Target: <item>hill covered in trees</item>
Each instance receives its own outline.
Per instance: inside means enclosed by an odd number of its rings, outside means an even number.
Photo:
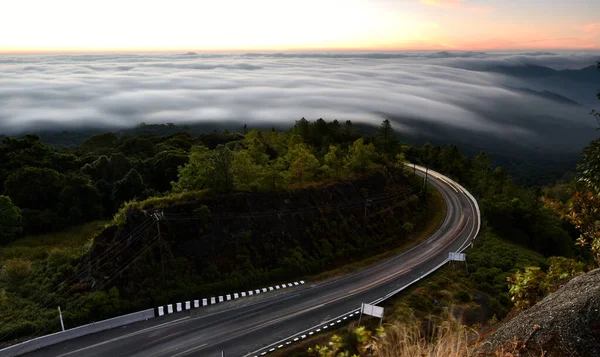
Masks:
[[[548,255],[559,254],[570,256],[583,254],[573,248],[574,237],[568,226],[542,206],[540,190],[517,186],[503,168],[493,168],[486,153],[468,160],[456,146],[408,146],[398,140],[388,120],[372,135],[362,133],[351,123],[300,120],[288,131],[266,130],[215,131],[196,135],[176,132],[176,126],[141,126],[137,130],[174,130],[168,135],[103,133],[89,137],[77,146],[59,148],[46,145],[36,136],[3,139],[0,149],[0,172],[2,224],[2,262],[0,335],[3,339],[34,335],[57,330],[56,304],[62,306],[67,324],[71,326],[171,301],[254,287],[259,284],[314,274],[366,256],[364,247],[372,247],[371,254],[415,243],[440,210],[439,197],[403,167],[407,159],[441,171],[465,185],[478,197],[489,226],[517,242]],[[39,250],[26,249],[20,242],[34,242],[39,233],[51,241],[62,231],[74,232],[86,222],[85,239],[68,239],[81,245]],[[111,219],[112,223],[102,230],[91,222]],[[177,279],[162,280],[164,275]]]

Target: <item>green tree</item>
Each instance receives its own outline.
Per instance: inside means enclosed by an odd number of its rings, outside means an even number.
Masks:
[[[109,162],[109,177],[112,183],[122,179],[133,167],[132,163],[126,156],[121,153],[116,153],[111,156]]]
[[[10,197],[16,205],[21,208],[44,209],[50,209],[55,208],[58,201],[58,196],[64,185],[64,176],[52,169],[31,167],[26,167],[15,171],[8,177],[5,183],[5,189],[4,194]]]
[[[150,140],[143,137],[134,137],[124,140],[123,143],[116,149],[127,156],[136,156],[142,158],[149,158],[155,155],[154,144]]]
[[[180,192],[191,190],[200,190],[210,187],[211,181],[211,169],[210,150],[205,146],[201,145],[192,147],[190,155],[189,161],[185,166],[179,167],[178,181],[173,183],[173,191]]]
[[[397,145],[397,141],[394,135],[394,130],[389,120],[385,119],[377,130],[376,138],[376,142],[379,148],[384,152],[388,154],[393,153]]]
[[[199,190],[207,188],[213,188],[220,192],[229,192],[233,187],[233,173],[232,169],[234,156],[232,151],[224,145],[220,144],[213,150],[210,150],[204,146],[193,146],[189,162],[184,167],[180,167],[178,176],[179,178],[178,182],[173,183],[173,187],[176,192],[180,192],[190,190]]]
[[[247,150],[241,150],[233,152],[232,170],[234,186],[243,190],[248,190],[256,181],[259,177],[262,167],[255,164],[251,155]]]
[[[344,124],[341,130],[341,141],[345,143],[348,142],[352,142],[356,140],[361,137],[360,133],[355,128],[353,124],[350,120],[347,120]]]
[[[259,165],[265,165],[270,157],[266,153],[267,146],[265,145],[264,140],[263,134],[260,130],[254,129],[245,135],[243,142],[244,145],[247,149],[249,154],[254,162]]]
[[[574,225],[580,231],[580,236],[577,243],[583,246],[589,246],[595,258],[596,264],[600,265],[600,139],[596,139],[583,149],[583,157],[579,167],[580,172],[579,177],[580,184],[571,201],[568,208],[564,213],[564,217]],[[600,117],[597,112],[592,112],[596,117],[600,121]],[[597,66],[600,70],[600,61]],[[600,92],[597,97],[600,99]]]
[[[11,197],[4,196],[0,196],[0,244],[4,244],[11,241],[22,232],[22,217],[20,209],[12,203]]]
[[[479,153],[472,161],[471,167],[474,172],[476,173],[487,172],[491,170],[491,164],[488,155],[485,153]]]
[[[209,159],[211,171],[211,181],[214,188],[221,192],[228,192],[232,190],[233,186],[233,176],[232,171],[233,153],[227,146],[219,144],[214,151],[212,151]]]
[[[498,193],[501,194],[504,192],[504,189],[510,177],[508,173],[504,168],[500,167],[496,167],[493,171],[492,173],[498,189]]]
[[[4,191],[3,183],[14,171],[26,167],[53,168],[53,157],[55,153],[54,149],[42,143],[38,135],[27,135],[21,139],[9,137],[3,138],[0,147],[0,192]]]
[[[341,177],[341,172],[343,168],[344,164],[344,157],[341,149],[339,146],[329,145],[329,151],[325,154],[324,159],[326,165],[334,171],[336,177]]]
[[[102,214],[102,199],[100,193],[96,187],[92,185],[89,179],[85,176],[70,174],[65,177],[65,185],[60,192],[58,199],[57,209],[61,216],[72,225],[79,224],[99,218]]]
[[[372,165],[373,161],[376,155],[376,150],[373,144],[371,143],[367,145],[364,144],[364,140],[365,139],[361,138],[357,140],[349,147],[345,165],[347,169],[353,171],[357,171],[363,173],[367,172]]]
[[[579,166],[580,174],[580,180],[592,190],[593,192],[600,193],[600,139],[596,139],[583,149],[583,156]]]
[[[456,146],[452,145],[453,146],[444,146],[439,153],[436,164],[441,165],[437,168],[446,174],[458,180],[460,180],[469,176],[466,174],[467,160]]]
[[[110,168],[110,160],[106,155],[102,155],[96,159],[93,163],[89,163],[82,167],[81,172],[89,176],[95,180],[100,180],[100,179],[104,180],[108,182],[112,182]]]
[[[290,164],[290,168],[291,178],[296,181],[301,182],[313,179],[316,172],[320,165],[319,162],[306,145],[302,144],[297,144],[288,151],[286,158]]]
[[[154,156],[151,160],[150,174],[152,181],[153,187],[160,192],[168,191],[171,187],[171,183],[177,179],[178,167],[185,165],[189,160],[189,155],[181,150],[170,150],[161,152]]]
[[[304,118],[301,119],[295,122],[294,133],[300,136],[303,140],[305,142],[309,143],[311,139],[310,126],[310,122]]]
[[[276,192],[280,189],[285,186],[288,181],[289,177],[289,171],[286,171],[286,167],[287,165],[283,159],[284,158],[278,158],[278,159],[265,166],[261,171],[259,181],[263,189],[267,191]]]
[[[572,199],[569,204],[565,217],[572,224],[579,230],[580,234],[577,243],[582,246],[589,246],[595,258],[596,264],[600,265],[600,195],[594,192],[587,190],[583,190],[574,194]]]
[[[139,173],[135,169],[131,169],[124,177],[124,178],[118,181],[114,184],[112,195],[113,196],[113,200],[119,203],[125,202],[131,200],[135,198],[141,198],[146,187],[144,183],[143,179]]]
[[[395,166],[396,168],[403,169],[405,168],[405,164],[407,161],[405,156],[404,153],[400,153],[395,156],[396,161]]]
[[[116,148],[118,141],[118,137],[115,133],[109,132],[110,133],[105,133],[93,136],[87,139],[81,144],[80,148],[84,151],[89,152],[93,152],[102,149],[112,149]]]

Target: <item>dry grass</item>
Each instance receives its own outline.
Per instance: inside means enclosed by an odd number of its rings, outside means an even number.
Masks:
[[[425,336],[422,331],[419,325],[391,324],[386,325],[385,331],[381,337],[381,344],[373,352],[372,356],[385,357],[465,357],[476,356],[470,347],[470,343],[478,337],[477,332],[453,320],[451,321],[446,321],[436,328],[431,336]]]
[[[539,351],[535,352],[525,349],[526,341],[509,341],[505,344],[489,352],[483,352],[478,342],[479,333],[472,328],[462,325],[457,320],[451,319],[445,321],[430,331],[434,331],[429,335],[424,334],[421,323],[417,322],[409,324],[397,322],[398,323],[385,324],[383,328],[374,333],[364,328],[349,328],[346,336],[333,335],[329,342],[323,343],[321,338],[321,345],[310,349],[307,356],[326,357],[344,357],[348,356],[371,357],[544,357],[545,353]],[[348,344],[348,341],[355,341],[356,346]],[[296,352],[295,356],[302,356]]]

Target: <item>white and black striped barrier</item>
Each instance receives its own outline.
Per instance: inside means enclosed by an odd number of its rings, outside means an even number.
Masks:
[[[314,335],[325,331],[350,320],[354,318],[358,318],[360,314],[360,309],[357,309],[322,323],[282,340],[249,354],[248,354],[243,357],[259,357],[291,345],[291,344],[299,342]]]
[[[235,300],[246,297],[248,297],[277,290],[289,288],[305,284],[305,280],[301,280],[297,282],[278,285],[260,289],[246,291],[238,293],[223,295],[215,297],[186,301],[183,303],[169,304],[165,306],[160,306],[155,309],[155,316],[157,317],[161,316],[189,310],[225,302]]]

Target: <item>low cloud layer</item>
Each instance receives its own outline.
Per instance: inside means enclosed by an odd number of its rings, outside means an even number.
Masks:
[[[592,84],[567,79],[559,80],[513,76],[497,71],[504,66],[540,65],[558,69],[577,69],[594,64],[600,57],[596,54],[574,53],[496,53],[462,52],[410,53],[355,53],[206,55],[200,54],[29,56],[0,56],[0,134],[14,134],[48,128],[99,126],[129,127],[141,123],[185,123],[238,121],[250,124],[260,122],[291,122],[302,117],[348,120],[377,124],[384,118],[394,118],[398,130],[407,134],[424,129],[418,124],[435,125],[438,130],[462,131],[519,141],[532,141],[538,145],[551,144],[547,127],[537,130],[540,125],[584,133],[594,125],[587,114],[595,96]],[[529,88],[537,91],[550,90],[580,103],[581,107],[561,103],[514,88]]]

